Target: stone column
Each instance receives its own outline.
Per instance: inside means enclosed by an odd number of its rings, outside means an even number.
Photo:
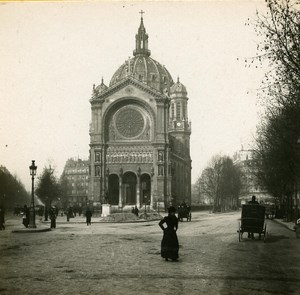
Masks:
[[[137,172],[137,180],[136,195],[136,205],[139,209],[141,207],[140,196],[140,190],[141,186],[140,179],[141,173],[141,169],[142,168],[138,167]]]
[[[151,174],[150,181],[151,188],[150,193],[150,206],[153,210],[154,198],[153,190],[154,190],[153,184],[154,168],[152,165],[150,176]]]
[[[123,185],[122,180],[123,174],[123,170],[124,169],[120,168],[119,175],[119,205],[118,205],[121,209],[123,206]]]

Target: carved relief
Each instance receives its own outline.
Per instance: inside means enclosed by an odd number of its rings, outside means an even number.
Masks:
[[[121,149],[117,150],[108,148],[106,155],[106,163],[152,163],[153,161],[153,155],[152,151],[145,149],[139,149],[141,150],[135,149],[129,149],[125,150]]]
[[[163,165],[159,165],[158,168],[158,176],[163,176],[164,174],[164,166]]]
[[[100,162],[101,160],[101,152],[100,151],[96,151],[95,154],[95,162]]]
[[[164,160],[164,152],[160,150],[159,152],[158,150],[158,160],[159,162],[163,162]]]

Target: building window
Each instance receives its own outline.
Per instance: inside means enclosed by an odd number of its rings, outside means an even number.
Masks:
[[[183,117],[184,118],[188,117],[186,115],[186,105],[187,104],[183,103],[182,107],[182,111],[183,115],[182,113]]]
[[[180,119],[180,104],[178,101],[176,104],[176,119]]]
[[[100,152],[96,152],[95,155],[95,162],[100,162]]]

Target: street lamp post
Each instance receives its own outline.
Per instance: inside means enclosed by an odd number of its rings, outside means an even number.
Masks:
[[[32,162],[31,166],[29,166],[31,178],[32,180],[32,184],[31,201],[30,214],[29,223],[28,227],[31,228],[36,228],[35,217],[35,212],[34,195],[34,178],[36,174],[37,167],[34,160],[32,160]]]

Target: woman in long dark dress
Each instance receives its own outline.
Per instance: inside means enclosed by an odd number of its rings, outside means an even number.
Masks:
[[[178,219],[175,214],[176,209],[174,207],[170,207],[168,210],[168,216],[164,217],[159,223],[159,225],[163,231],[163,238],[161,244],[161,255],[167,262],[169,258],[176,262],[179,257],[178,253],[179,249],[179,245],[176,230],[177,232],[178,226]],[[166,227],[164,226],[166,223]]]

